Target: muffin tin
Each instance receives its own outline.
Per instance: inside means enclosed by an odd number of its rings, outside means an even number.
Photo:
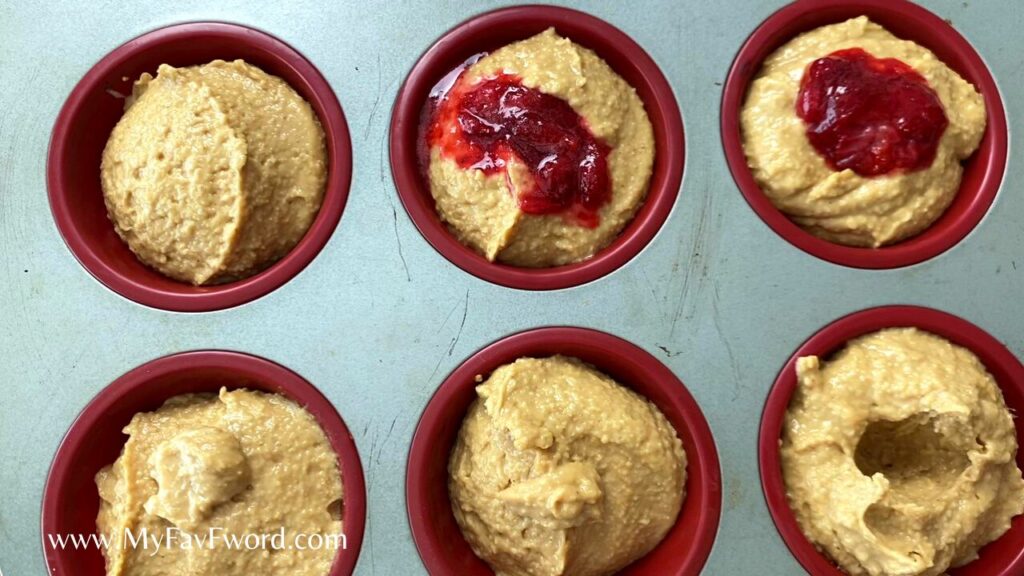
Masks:
[[[796,574],[801,567],[776,530],[760,487],[757,425],[773,382],[794,351],[821,328],[852,312],[885,304],[920,304],[955,314],[983,329],[1021,357],[1024,315],[1017,303],[1022,285],[1024,199],[1015,192],[1024,173],[1024,158],[1010,146],[1005,171],[996,162],[984,173],[1003,182],[990,207],[963,240],[929,259],[897,269],[876,271],[840,266],[807,254],[775,233],[744,200],[723,153],[720,110],[726,78],[744,42],[783,3],[775,0],[605,3],[578,6],[622,31],[655,61],[669,85],[687,126],[684,180],[662,226],[632,255],[573,289],[515,290],[476,277],[449,262],[419,233],[389,172],[389,110],[410,70],[438,37],[480,11],[472,5],[421,1],[372,6],[301,1],[286,4],[253,2],[232,9],[187,0],[170,9],[82,5],[59,13],[26,6],[8,11],[5,39],[5,92],[0,96],[4,200],[0,207],[0,236],[4,242],[0,303],[2,363],[8,384],[0,401],[0,572],[36,574],[46,570],[38,519],[59,502],[43,495],[48,470],[63,436],[89,401],[121,375],[167,354],[212,348],[244,351],[286,366],[321,391],[350,429],[365,474],[366,516],[363,544],[342,554],[362,574],[425,574],[407,516],[407,463],[419,419],[445,379],[479,349],[513,334],[548,325],[589,327],[622,338],[672,371],[699,406],[713,435],[721,472],[720,521],[704,574]],[[103,56],[141,34],[182,21],[233,22],[264,31],[290,45],[329,83],[351,125],[352,179],[343,220],[272,292],[261,288],[235,301],[170,305],[124,298],[93,279],[63,245],[47,201],[46,143],[72,88]],[[934,0],[924,6],[964,35],[1000,86],[1010,135],[1024,109],[1024,90],[1014,80],[1020,48],[1013,1]],[[63,180],[68,203],[81,202],[82,176]],[[84,221],[93,228],[106,223],[96,209]],[[197,315],[153,309],[220,310]],[[175,388],[154,383],[152,393],[171,394]],[[327,132],[345,134],[344,121]]]

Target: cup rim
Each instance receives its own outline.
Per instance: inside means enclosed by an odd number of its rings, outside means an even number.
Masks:
[[[773,13],[757,27],[740,48],[729,70],[722,93],[720,125],[723,150],[733,179],[749,206],[770,229],[787,242],[806,253],[834,264],[861,269],[894,269],[925,262],[950,250],[971,233],[988,213],[1002,184],[1007,166],[1009,136],[1005,109],[998,86],[985,62],[970,42],[942,18],[923,7],[907,0],[796,0]],[[754,179],[743,148],[739,116],[749,86],[769,54],[798,33],[810,30],[800,20],[813,12],[828,10],[847,14],[824,18],[833,24],[858,14],[884,14],[916,22],[920,30],[927,30],[941,39],[942,43],[964,63],[964,70],[959,70],[981,93],[985,101],[987,116],[985,140],[989,140],[990,150],[982,156],[980,148],[971,158],[976,162],[983,162],[981,179],[977,186],[965,187],[963,181],[957,195],[971,193],[963,211],[956,215],[949,226],[940,231],[933,228],[942,217],[918,235],[888,246],[868,248],[843,245],[820,238],[801,228],[775,206]],[[910,36],[906,37],[932,51],[935,43]]]
[[[64,557],[65,550],[47,546],[47,534],[55,533],[63,515],[57,499],[73,474],[70,468],[73,453],[89,448],[83,444],[87,431],[103,419],[120,398],[147,385],[154,380],[192,368],[215,368],[237,373],[249,379],[273,383],[280,393],[300,405],[312,415],[327,437],[337,457],[343,486],[343,507],[342,518],[347,547],[338,551],[329,576],[348,576],[354,572],[363,541],[367,507],[365,480],[357,446],[348,428],[335,407],[318,388],[295,372],[273,361],[246,353],[224,350],[197,350],[166,355],[146,362],[128,371],[100,390],[75,418],[62,439],[50,465],[43,493],[40,527],[40,535],[47,569],[54,574],[68,574],[76,572]],[[154,389],[152,396],[158,399],[164,394]],[[240,389],[246,386],[228,386],[229,389]]]
[[[1005,381],[997,380],[1000,390],[1011,389],[1024,392],[1024,365],[998,340],[973,323],[947,312],[915,305],[888,305],[861,310],[842,317],[825,325],[799,346],[782,368],[768,394],[761,416],[758,441],[758,465],[763,494],[775,527],[795,559],[811,574],[817,576],[843,576],[843,572],[808,540],[801,530],[786,497],[785,483],[781,471],[780,441],[786,412],[797,387],[795,370],[797,359],[803,356],[814,355],[825,358],[841,350],[851,340],[886,328],[913,327],[937,335],[969,350],[980,358],[991,373],[994,367],[1010,376]],[[1015,555],[1006,559],[1006,567],[990,576],[1011,576],[1024,570],[1024,549],[1020,549]],[[1024,428],[1024,423],[1017,423],[1018,436]],[[1023,516],[1017,522],[1024,527]]]
[[[452,574],[451,560],[441,546],[434,519],[421,512],[426,509],[432,493],[424,477],[438,456],[437,436],[444,435],[442,426],[458,412],[459,428],[464,415],[475,397],[470,394],[466,404],[456,397],[477,386],[475,376],[489,374],[501,365],[521,357],[547,357],[557,354],[574,356],[572,349],[596,352],[628,363],[654,387],[664,392],[669,400],[655,405],[664,412],[678,414],[684,423],[685,430],[673,425],[678,438],[692,438],[692,446],[687,447],[687,491],[677,523],[681,522],[688,501],[700,507],[696,524],[689,532],[693,542],[679,553],[677,563],[668,574],[683,576],[699,573],[709,557],[717,536],[722,504],[721,469],[712,432],[697,402],[679,378],[653,355],[627,340],[594,329],[564,326],[550,326],[525,330],[499,339],[476,351],[447,376],[429,400],[415,428],[407,462],[406,479],[407,516],[416,548],[427,571],[432,574]],[[701,478],[700,491],[692,490],[693,477]],[[443,452],[445,471],[451,448],[450,444]],[[601,363],[593,363],[598,370],[605,370]],[[636,390],[631,383],[623,382],[624,386]],[[636,391],[651,402],[655,401]]]
[[[590,14],[569,8],[545,5],[518,5],[485,12],[465,20],[442,35],[418,59],[400,87],[391,118],[389,133],[391,171],[400,200],[420,234],[444,258],[464,271],[487,282],[514,289],[543,291],[571,288],[597,280],[626,265],[648,246],[667,221],[680,193],[685,160],[685,137],[682,117],[673,89],[657,64],[639,44],[615,26]],[[542,22],[577,42],[572,34],[561,29],[583,31],[602,39],[600,46],[581,42],[601,56],[614,53],[622,56],[645,86],[637,90],[655,127],[656,157],[646,198],[632,220],[612,243],[588,259],[577,263],[547,268],[524,268],[489,261],[458,241],[436,214],[431,194],[421,175],[416,148],[407,144],[416,141],[427,93],[449,69],[437,74],[435,70],[455,54],[462,54],[462,60],[481,51],[465,47],[482,31],[518,24],[530,24]]]
[[[221,21],[192,21],[163,26],[144,33],[122,44],[102,57],[74,86],[61,108],[53,127],[47,153],[46,177],[49,205],[57,228],[65,244],[82,267],[99,282],[122,297],[148,307],[176,312],[205,312],[227,309],[253,301],[281,287],[308,266],[327,243],[339,223],[347,201],[352,178],[352,147],[346,120],[340,104],[329,83],[309,60],[289,44],[265,31],[245,25]],[[74,122],[87,112],[85,103],[88,93],[103,89],[103,82],[132,56],[170,43],[186,40],[197,35],[213,35],[255,48],[270,55],[302,79],[306,93],[304,97],[314,109],[324,130],[328,159],[328,176],[320,210],[307,232],[296,246],[272,266],[251,277],[225,284],[200,287],[179,283],[189,290],[178,292],[149,285],[112,267],[75,224],[77,217],[65,198],[75,192],[67,190],[63,177],[64,165],[75,152],[69,140],[69,133]]]

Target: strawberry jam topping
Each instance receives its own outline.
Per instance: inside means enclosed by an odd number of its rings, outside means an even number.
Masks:
[[[925,169],[934,161],[939,143],[948,123],[941,101],[924,77],[902,61],[892,58],[877,58],[858,47],[834,52],[813,62],[803,74],[797,102],[797,115],[806,122],[806,133],[812,145],[833,169],[839,171],[849,169],[864,177]]]
[[[439,147],[444,156],[457,162],[461,168],[481,170],[488,174],[506,172],[510,161],[514,159],[531,175],[525,183],[507,176],[521,211],[533,215],[564,214],[575,224],[593,228],[600,223],[599,209],[610,199],[611,187],[608,163],[610,148],[590,132],[584,119],[564,100],[523,85],[519,77],[506,73],[468,85],[459,76],[448,90],[440,86],[432,95],[432,117],[428,119],[428,145]]]

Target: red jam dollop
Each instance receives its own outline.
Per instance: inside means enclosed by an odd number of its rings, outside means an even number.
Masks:
[[[807,125],[806,133],[812,145],[831,167],[837,171],[850,169],[862,176],[871,177],[897,172],[925,169],[933,163],[941,137],[949,124],[939,97],[922,75],[896,58],[877,58],[860,48],[852,48],[834,52],[813,62],[803,74],[797,101],[797,114]]]
[[[513,191],[522,212],[535,215],[563,214],[576,224],[592,228],[600,223],[599,209],[611,198],[611,185],[608,164],[609,147],[591,133],[584,119],[564,100],[523,85],[519,76],[500,74],[466,86],[460,77],[447,90],[442,86],[432,93],[432,111],[427,134],[430,146],[438,146],[445,157],[452,159],[465,169],[477,169],[489,174],[503,172],[513,157],[529,171],[532,182]]]

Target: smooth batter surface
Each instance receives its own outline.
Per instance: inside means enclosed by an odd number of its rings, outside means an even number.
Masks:
[[[110,535],[115,545],[105,552],[108,576],[244,576],[279,574],[299,576],[326,576],[340,548],[334,545],[311,548],[309,535],[341,535],[342,484],[336,456],[321,428],[308,412],[284,397],[241,389],[232,391],[222,389],[219,395],[184,395],[171,398],[158,411],[136,414],[124,431],[130,436],[117,462],[96,474],[102,504],[96,524],[100,533]],[[249,550],[227,543],[225,539],[207,540],[208,545],[187,548],[179,543],[143,549],[124,538],[128,530],[136,537],[144,532],[165,536],[170,528],[205,538],[216,532],[221,537],[285,533],[282,549],[271,543]],[[292,544],[309,548],[301,551]]]
[[[486,382],[477,387],[479,398],[469,410],[451,455],[449,488],[456,519],[474,551],[491,565],[499,576],[584,576],[612,574],[652,550],[674,524],[683,501],[687,459],[674,429],[654,405],[577,359],[557,356],[545,359],[523,358],[495,370]]]
[[[1012,517],[1024,511],[1024,482],[1015,461],[1018,446],[1013,421],[996,382],[974,354],[937,336],[911,328],[885,329],[850,342],[844,350],[825,363],[815,356],[800,358],[797,365],[799,386],[786,417],[781,446],[782,466],[790,503],[804,533],[851,575],[894,576],[936,575],[975,559],[979,548],[1006,532]]]
[[[526,170],[512,161],[507,173],[488,175],[479,170],[464,170],[455,160],[444,157],[437,146],[431,149],[428,168],[431,190],[439,214],[462,242],[478,251],[488,259],[525,267],[546,267],[562,265],[587,259],[613,241],[634,216],[647,194],[655,153],[652,127],[642,102],[634,89],[593,52],[557,35],[553,28],[529,39],[506,46],[483,58],[468,68],[459,82],[473,83],[502,73],[520,76],[523,85],[563,99],[586,121],[591,133],[612,148],[608,159],[611,182],[611,200],[599,210],[600,223],[595,229],[574,224],[561,215],[531,215],[520,211],[513,189],[529,187],[522,179],[529,177]]]
[[[312,108],[284,81],[242,61],[225,62],[217,60],[205,65],[180,69],[162,64],[155,78],[145,73],[136,83],[125,113],[114,129],[104,150],[101,173],[106,206],[118,233],[143,262],[171,278],[195,284],[213,284],[240,279],[259,272],[281,258],[300,241],[319,211],[326,180],[327,164],[323,130]]]
[[[750,87],[740,117],[747,160],[756,180],[775,206],[808,231],[827,240],[850,245],[875,247],[894,243],[922,232],[944,213],[958,192],[962,174],[961,163],[977,149],[986,128],[986,110],[980,93],[924,47],[898,38],[863,16],[839,24],[824,26],[796,37],[769,56]],[[805,123],[796,114],[796,102],[801,80],[808,65],[834,51],[859,47],[878,58],[896,58],[921,74],[941,100],[949,124],[942,137],[933,163],[926,169],[865,178],[848,169],[837,172],[831,169],[808,141]]]

